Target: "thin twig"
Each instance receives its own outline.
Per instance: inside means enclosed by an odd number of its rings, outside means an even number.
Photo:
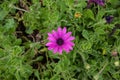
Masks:
[[[9,7],[22,11],[26,12],[30,12],[24,9],[22,9],[13,5],[10,5]]]

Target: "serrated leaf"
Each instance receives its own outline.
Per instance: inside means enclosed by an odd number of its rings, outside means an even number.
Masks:
[[[95,20],[94,16],[94,12],[93,14],[92,10],[88,9],[84,11],[86,12],[84,14],[86,18],[91,18],[89,19]]]
[[[105,32],[103,28],[98,27],[98,28],[95,29],[96,34],[105,34]]]
[[[82,32],[83,37],[88,40],[89,40],[89,35],[88,31],[84,29]]]
[[[81,46],[81,48],[83,51],[91,49],[91,48],[93,44],[92,42],[88,41],[83,41],[80,46]]]

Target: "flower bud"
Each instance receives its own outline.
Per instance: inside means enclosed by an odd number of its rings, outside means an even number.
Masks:
[[[74,15],[75,18],[79,18],[83,15],[79,12],[76,12]]]

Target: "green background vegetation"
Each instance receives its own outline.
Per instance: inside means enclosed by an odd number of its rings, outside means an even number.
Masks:
[[[120,65],[119,61],[120,57],[120,0],[107,0],[104,7],[97,5],[92,4],[90,8],[85,7],[87,6],[86,0],[0,0],[0,80],[120,80]],[[52,31],[54,29],[56,30],[58,26],[67,27],[68,31],[71,31],[73,36],[76,36],[74,41],[75,45],[73,50],[68,54],[64,53],[61,55],[57,54],[53,54],[52,51],[48,51],[45,45],[48,42],[47,37],[47,33]],[[114,17],[113,21],[108,25],[104,17],[109,15],[115,16]],[[82,13],[81,17],[77,18],[74,16],[76,12]]]

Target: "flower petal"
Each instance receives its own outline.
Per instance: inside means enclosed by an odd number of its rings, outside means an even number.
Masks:
[[[50,45],[48,48],[48,50],[51,50],[57,47],[57,45],[53,44],[54,45]]]
[[[51,33],[48,33],[48,35],[49,37],[53,37]]]
[[[72,36],[68,38],[67,37],[67,41],[70,41],[75,39],[76,38]]]
[[[69,32],[65,34],[64,37],[65,40],[70,37],[70,36],[72,33],[73,32]]]
[[[48,33],[48,40],[50,40],[50,38],[55,40],[56,39],[52,33]]]
[[[72,46],[71,45],[67,45],[67,46],[69,50],[73,50]]]
[[[65,44],[73,46],[76,45],[72,42],[69,41],[65,43]]]
[[[48,46],[52,44],[54,43],[51,42],[49,42],[45,45]]]
[[[59,26],[57,31],[60,38],[62,35],[62,28],[60,27]]]
[[[56,39],[52,37],[48,37],[48,39],[49,41],[56,42]]]
[[[62,54],[62,47],[59,47],[59,51],[58,49],[59,54]]]
[[[68,47],[65,45],[61,46],[64,48],[62,49],[68,53],[70,51]]]
[[[58,33],[54,30],[53,29],[52,33],[56,40],[59,36]]]
[[[53,51],[54,54],[58,52],[59,48],[57,47],[55,47]]]
[[[62,31],[64,35],[66,32],[66,27],[64,27]]]
[[[51,47],[57,46],[57,44],[53,42],[48,42],[46,45],[46,46]]]
[[[52,47],[48,47],[48,50],[52,50],[54,48]]]

